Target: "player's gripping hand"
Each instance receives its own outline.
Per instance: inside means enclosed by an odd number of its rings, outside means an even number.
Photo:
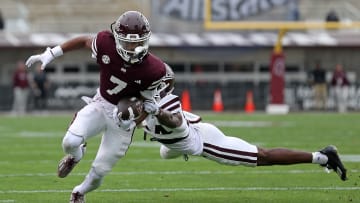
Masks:
[[[119,113],[118,108],[115,108],[113,112],[113,118],[116,124],[121,128],[126,131],[128,131],[133,128],[136,127],[136,121],[135,123],[134,118],[129,118],[128,120],[124,120],[120,117],[122,117],[122,112],[120,112]]]
[[[143,104],[144,106],[144,111],[148,113],[148,114],[155,115],[155,116],[159,114],[160,110],[160,109],[157,103],[153,100],[144,100]]]
[[[125,120],[119,119],[119,127],[125,130],[126,131],[128,131],[134,128],[135,126],[136,128],[136,122],[133,120]]]
[[[27,67],[31,67],[34,63],[39,62],[41,62],[42,63],[41,68],[42,70],[45,69],[46,65],[51,62],[55,58],[60,56],[63,55],[63,51],[61,47],[59,46],[57,46],[53,48],[47,47],[45,51],[41,54],[37,55],[33,55],[28,58],[25,64],[26,64]]]

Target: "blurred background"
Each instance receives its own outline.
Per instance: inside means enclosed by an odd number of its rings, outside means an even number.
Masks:
[[[156,54],[171,66],[176,74],[176,94],[186,98],[185,102],[191,106],[191,110],[228,111],[264,111],[272,99],[270,95],[272,56],[278,38],[279,29],[209,29],[204,26],[205,0],[50,0],[2,0],[0,9],[2,20],[0,24],[0,112],[9,112],[13,111],[14,95],[14,86],[13,77],[21,61],[25,61],[30,55],[43,52],[46,47],[53,47],[75,36],[83,34],[95,34],[99,31],[106,29],[126,10],[137,10],[143,13],[150,22],[152,33],[150,44],[150,52]],[[287,30],[281,41],[282,52],[285,62],[283,98],[290,111],[319,111],[352,112],[360,110],[360,93],[358,76],[360,72],[360,31],[356,24],[360,19],[360,1],[353,0],[210,0],[211,21],[216,22],[302,22],[337,22],[350,26],[345,28],[329,29],[323,28]],[[46,78],[41,76],[40,81],[44,87],[40,88],[35,79],[36,67],[27,70],[28,90],[25,112],[79,109],[83,104],[80,99],[81,95],[93,96],[99,83],[98,68],[88,49],[72,52],[54,60],[46,69]],[[338,98],[336,87],[346,87],[342,100]],[[39,89],[43,89],[47,93],[39,98]],[[337,66],[344,74],[333,73]],[[337,107],[341,101],[342,108]],[[37,101],[44,99],[45,103]]]

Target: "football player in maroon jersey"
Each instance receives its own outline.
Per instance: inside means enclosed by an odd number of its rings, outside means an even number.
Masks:
[[[84,181],[73,189],[70,202],[85,202],[84,195],[89,192],[99,187],[103,178],[114,166],[119,159],[124,156],[131,142],[134,131],[134,126],[129,126],[129,122],[121,121],[117,124],[113,118],[113,112],[120,99],[126,97],[141,97],[152,101],[155,91],[166,71],[164,62],[152,54],[148,52],[149,44],[149,40],[151,33],[148,21],[144,15],[136,11],[127,11],[120,16],[111,26],[111,30],[99,31],[96,36],[82,36],[71,39],[62,44],[52,48],[47,48],[42,54],[30,56],[25,65],[29,67],[36,62],[41,62],[43,69],[54,59],[70,51],[82,48],[89,48],[92,52],[92,57],[96,59],[100,69],[100,86],[95,96],[90,100],[88,104],[75,114],[75,118],[69,127],[63,139],[62,146],[66,156],[59,162],[58,169],[58,175],[61,179],[67,176],[84,155],[86,144],[86,140],[104,131],[98,152],[90,170]]]

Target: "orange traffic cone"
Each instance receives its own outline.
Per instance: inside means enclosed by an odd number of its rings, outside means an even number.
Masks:
[[[247,113],[251,113],[255,111],[255,107],[253,99],[253,93],[252,91],[248,91],[246,94],[246,98],[245,111]]]
[[[184,90],[182,94],[181,101],[182,109],[185,111],[191,112],[191,108],[190,95],[188,90]]]
[[[213,111],[218,112],[222,112],[224,108],[222,100],[222,97],[220,89],[216,89],[214,95],[213,110]]]

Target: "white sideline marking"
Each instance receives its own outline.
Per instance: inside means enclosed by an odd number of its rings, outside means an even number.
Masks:
[[[276,170],[244,171],[151,171],[129,172],[112,172],[108,175],[120,176],[131,175],[196,175],[227,174],[235,174],[240,173],[241,175],[252,174],[294,174],[317,173],[323,173],[325,172],[321,169],[317,170],[290,170],[282,171]],[[26,173],[24,174],[0,174],[0,178],[7,177],[39,177],[56,176],[56,173]],[[84,176],[88,173],[71,173],[72,176]],[[352,170],[347,170],[352,173],[356,173],[360,172],[359,170],[355,169],[350,169]]]
[[[228,121],[218,120],[216,121],[212,121],[213,124],[219,127],[269,127],[273,126],[286,127],[293,126],[294,124],[290,122],[281,122],[261,121]],[[65,132],[61,131],[48,132],[30,131],[19,131],[21,132],[13,133],[17,136],[24,137],[59,137],[64,136]],[[9,131],[10,128],[8,128],[0,127],[0,131]]]
[[[8,203],[11,202],[15,202],[15,200],[0,200],[0,203],[6,203],[4,202]]]
[[[62,133],[54,132],[46,132],[30,131],[22,131],[16,134],[21,137],[57,137],[62,136],[64,135],[63,131]]]
[[[319,191],[328,190],[343,191],[347,191],[360,190],[360,187],[214,187],[212,188],[151,188],[139,189],[135,188],[131,189],[132,188],[126,189],[105,189],[95,190],[94,192],[106,193],[107,192],[178,192],[189,191],[187,192],[196,191],[308,191],[312,191],[316,190]],[[72,190],[0,190],[0,194],[14,194],[35,193],[70,193]]]
[[[233,174],[236,172],[232,171],[195,171],[197,172],[191,171],[143,171],[139,172],[111,172],[110,175],[118,175],[122,176],[127,175],[189,175],[194,174],[192,175],[211,174]],[[52,176],[56,176],[56,173],[29,173],[25,174],[0,174],[0,178],[5,177],[31,177],[36,176],[41,177]],[[71,173],[72,176],[83,176],[87,174],[88,173]]]
[[[360,155],[353,155],[349,154],[351,155],[340,155],[340,157],[343,163],[344,162],[360,162]]]
[[[128,159],[125,161],[130,162],[138,162],[142,163],[147,162],[153,162],[151,163],[158,162],[164,163],[169,162],[183,162],[185,161],[181,158],[169,160],[165,160],[158,157],[158,158],[151,159],[153,158],[143,159]],[[340,159],[341,158],[343,162],[352,162],[356,163],[360,162],[360,155],[355,155],[350,154],[346,155],[340,155]],[[59,160],[26,160],[28,161],[23,161],[23,163],[30,164],[37,164],[41,163],[46,164],[50,164],[52,163],[57,164]],[[209,160],[202,158],[204,157],[191,156],[190,161],[189,159],[190,162],[209,161]],[[8,160],[8,161],[2,160],[4,161],[0,161],[0,166],[3,165],[8,165],[13,164],[13,162]],[[88,159],[89,160],[84,160],[81,162],[85,162],[89,163],[93,161]]]
[[[293,123],[289,122],[279,122],[261,121],[229,121],[220,120],[216,121],[212,121],[210,122],[219,127],[270,127],[275,126],[284,127],[288,127],[294,125]]]

